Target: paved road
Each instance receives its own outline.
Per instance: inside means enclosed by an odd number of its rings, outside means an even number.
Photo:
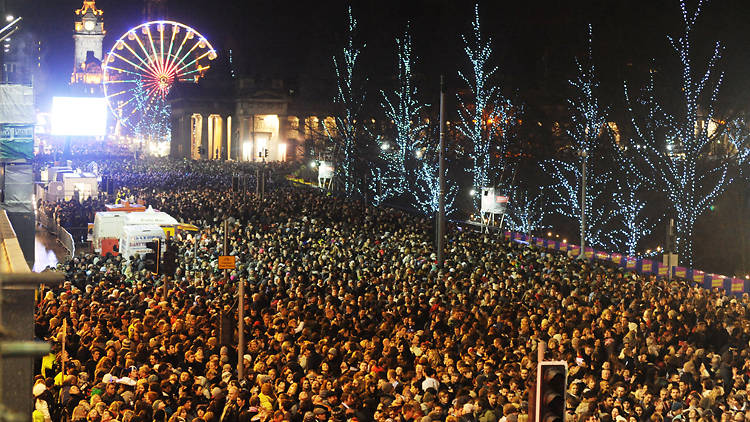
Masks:
[[[55,267],[57,263],[63,260],[67,257],[67,252],[57,240],[55,236],[51,234],[45,229],[41,227],[37,227],[35,238],[35,262],[32,270],[35,272],[39,272],[43,270],[48,266]]]

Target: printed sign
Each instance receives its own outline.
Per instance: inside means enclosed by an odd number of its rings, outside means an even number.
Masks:
[[[236,257],[234,256],[219,256],[218,263],[218,269],[225,270],[235,269],[236,265]]]
[[[0,159],[7,160],[33,160],[34,130],[33,125],[25,124],[0,124]]]

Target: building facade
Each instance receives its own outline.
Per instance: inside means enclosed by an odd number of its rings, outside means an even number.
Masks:
[[[175,84],[168,98],[172,110],[170,155],[176,158],[245,161],[286,161],[303,159],[313,149],[323,146],[328,133],[335,134],[334,119],[306,111],[290,95],[282,80],[250,77],[233,78],[228,71],[218,78],[216,72],[208,74],[196,84],[191,83]]]

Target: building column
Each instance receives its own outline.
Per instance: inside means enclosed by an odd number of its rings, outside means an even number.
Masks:
[[[204,148],[206,152],[205,154],[200,154],[200,159],[208,159],[211,155],[210,148],[211,146],[207,144],[209,139],[208,134],[208,115],[204,116],[201,112],[201,125],[200,147]]]
[[[200,138],[199,140],[200,133],[197,127],[197,118],[194,113],[189,113],[189,126],[188,133],[190,149],[190,160],[199,158],[198,150],[199,146]]]
[[[219,125],[219,127],[214,129],[214,148],[216,152],[216,156],[215,159],[221,161],[225,157],[224,150],[226,142],[225,137],[225,128],[226,122],[223,116],[217,115],[215,118],[215,125]]]
[[[243,148],[244,143],[248,138],[248,134],[246,125],[246,121],[247,117],[242,114],[236,114],[236,121],[235,125],[237,126],[239,136],[235,143],[236,143],[236,153],[237,161],[244,161]]]
[[[215,120],[213,115],[209,114],[207,120],[208,133],[207,144],[208,160],[215,160],[216,135]]]
[[[180,154],[179,153],[180,158],[191,158],[191,139],[190,135],[191,125],[190,117],[187,113],[183,113],[180,117],[178,122],[177,135],[176,140],[177,138],[178,145],[182,145],[182,150]]]
[[[254,161],[252,162],[258,161],[259,157],[258,156],[258,151],[256,141],[256,120],[257,116],[254,114],[250,114],[248,119],[249,127],[249,133],[250,149],[251,153],[250,154],[249,161]]]
[[[223,117],[224,121],[223,131],[222,131],[225,142],[224,150],[226,151],[225,160],[231,160],[232,156],[231,152],[232,142],[233,141],[232,136],[232,129],[233,131],[232,124],[233,124],[231,115],[227,115]]]
[[[289,124],[287,114],[279,115],[278,114],[279,128],[276,151],[277,159],[279,161],[286,160],[286,158],[289,154],[289,141],[287,133]],[[283,144],[285,148],[283,157],[281,153],[281,147],[278,145],[282,145]]]
[[[226,121],[224,116],[218,115],[216,118],[216,123],[220,125],[219,130],[214,132],[218,132],[217,140],[215,142],[215,147],[218,151],[216,159],[220,161],[224,160],[226,156],[224,150],[226,146],[226,135],[225,137],[226,129]]]
[[[250,127],[252,147],[252,154],[251,161],[259,161],[259,155],[258,157],[259,150],[258,141],[256,138],[256,123],[257,115],[251,115],[250,120]]]

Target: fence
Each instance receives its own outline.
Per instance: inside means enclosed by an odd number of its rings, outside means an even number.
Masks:
[[[67,250],[69,257],[73,257],[75,254],[75,243],[71,234],[66,229],[62,227],[53,219],[43,213],[39,213],[37,218],[40,224],[48,230],[51,234],[55,235],[63,247]]]
[[[741,295],[745,293],[750,293],[750,280],[729,277],[721,275],[708,273],[699,270],[676,266],[672,266],[672,277],[685,280],[690,280],[707,289],[720,288],[731,294]],[[589,260],[594,259],[613,263],[627,270],[649,275],[656,275],[663,278],[668,276],[668,267],[660,262],[648,259],[644,259],[596,250],[586,247],[583,255]],[[505,239],[523,242],[527,242],[531,245],[570,253],[575,256],[580,255],[580,246],[545,238],[531,237],[526,234],[508,231],[503,232]]]

